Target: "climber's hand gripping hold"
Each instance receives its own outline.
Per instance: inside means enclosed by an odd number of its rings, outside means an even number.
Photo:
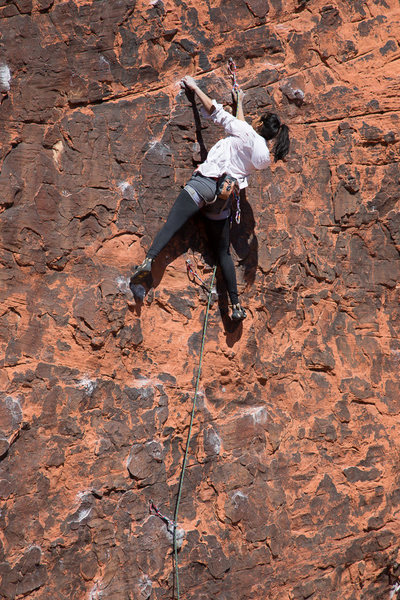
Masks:
[[[190,76],[186,76],[182,79],[181,83],[194,93],[199,99],[207,113],[210,115],[215,111],[215,107],[210,97],[205,94],[198,86],[195,80]]]

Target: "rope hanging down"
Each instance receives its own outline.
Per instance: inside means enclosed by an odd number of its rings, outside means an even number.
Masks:
[[[156,515],[166,523],[168,531],[173,530],[174,577],[174,596],[176,600],[180,600],[179,564],[178,557],[177,528],[179,509],[183,486],[191,438],[202,367],[209,313],[212,296],[214,292],[214,284],[217,266],[214,266],[210,287],[205,283],[193,268],[190,261],[186,260],[188,275],[199,280],[208,293],[208,298],[202,333],[202,337],[199,362],[194,393],[189,429],[179,482],[173,521],[161,513],[155,504],[150,499],[149,508],[149,512]],[[237,101],[237,93],[240,89],[236,76],[236,65],[231,57],[228,62],[228,70],[231,76],[233,85],[232,91]],[[237,204],[236,217],[236,222],[240,224],[240,197],[238,193],[234,193]]]
[[[177,524],[179,508],[183,485],[190,442],[191,440],[191,435],[195,412],[202,367],[206,333],[208,323],[208,319],[217,266],[214,266],[211,283],[209,288],[208,301],[203,326],[202,338],[199,362],[192,408],[191,416],[186,446],[178,488],[177,498],[173,522],[173,540],[174,562],[174,578],[176,593],[176,599],[180,600],[179,577],[178,551],[177,542]]]

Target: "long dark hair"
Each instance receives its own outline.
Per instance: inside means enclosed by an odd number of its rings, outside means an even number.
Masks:
[[[259,131],[260,135],[267,140],[272,139],[276,137],[276,139],[273,150],[274,160],[276,162],[283,159],[287,154],[290,146],[289,129],[287,125],[281,123],[279,117],[274,113],[266,113],[261,118],[262,125]]]

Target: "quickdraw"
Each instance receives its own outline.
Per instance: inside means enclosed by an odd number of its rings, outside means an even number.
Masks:
[[[232,85],[233,83],[232,91],[236,91],[240,89],[240,87],[238,83],[237,84],[236,72],[237,68],[235,63],[233,59],[229,57],[228,62],[228,70],[232,79]]]
[[[240,199],[240,193],[237,191],[234,192],[234,197],[236,201],[236,207],[235,220],[238,225],[240,224],[241,218]]]
[[[186,261],[186,265],[188,277],[190,281],[194,282],[196,278],[200,282],[202,287],[209,293],[214,293],[215,291],[214,289],[210,289],[207,285],[205,281],[199,276],[192,266],[191,262],[188,258]]]
[[[172,535],[177,524],[175,522],[164,515],[162,514],[152,500],[150,500],[149,503],[149,513],[157,516],[167,524],[167,529]]]

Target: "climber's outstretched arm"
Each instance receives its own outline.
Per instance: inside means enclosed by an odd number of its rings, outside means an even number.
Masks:
[[[194,92],[197,96],[208,114],[211,115],[215,109],[213,102],[197,85],[196,81],[190,76],[186,76],[182,78],[182,82],[186,87]]]

